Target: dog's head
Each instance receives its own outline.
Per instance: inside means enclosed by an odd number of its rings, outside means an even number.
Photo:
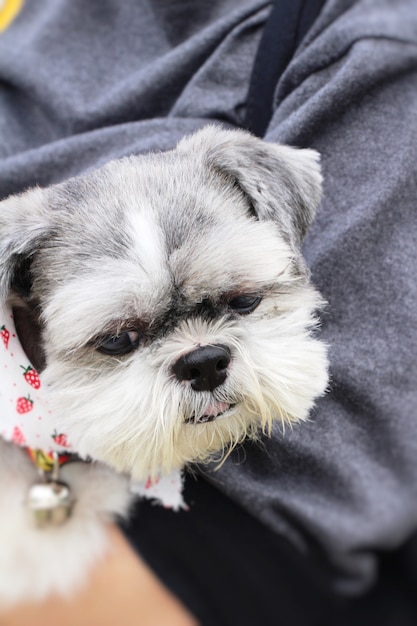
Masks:
[[[79,454],[102,460],[138,478],[160,471],[169,471],[191,461],[203,461],[271,425],[272,420],[298,420],[306,418],[316,397],[327,387],[326,348],[310,334],[321,299],[310,282],[299,248],[320,199],[321,179],[316,153],[266,143],[240,131],[227,131],[209,127],[182,141],[174,151],[115,160],[98,170],[47,189],[35,189],[0,202],[0,258],[1,298],[11,301],[22,342],[30,358],[41,371],[62,428]]]

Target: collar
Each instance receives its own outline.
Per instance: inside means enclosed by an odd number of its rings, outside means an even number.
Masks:
[[[46,452],[40,449],[33,449],[26,446],[25,451],[30,459],[37,468],[43,472],[51,472],[58,467],[59,468],[68,463],[81,460],[76,455],[67,453]]]

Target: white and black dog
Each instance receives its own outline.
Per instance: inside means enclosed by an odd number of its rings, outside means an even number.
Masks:
[[[264,142],[242,131],[229,131],[210,126],[181,141],[175,150],[112,161],[100,169],[45,189],[36,188],[0,202],[0,299],[13,308],[21,344],[41,376],[58,423],[57,431],[66,433],[79,457],[95,462],[65,464],[60,473],[75,495],[72,517],[61,526],[39,530],[30,523],[23,498],[37,471],[22,449],[10,442],[0,444],[0,603],[27,597],[39,598],[54,590],[65,594],[82,581],[90,563],[106,550],[102,520],[128,510],[128,479],[145,480],[191,464],[221,459],[238,443],[268,431],[273,421],[288,422],[306,419],[315,400],[327,386],[326,346],[312,335],[322,299],[312,285],[299,248],[321,198],[321,177],[317,153]]]

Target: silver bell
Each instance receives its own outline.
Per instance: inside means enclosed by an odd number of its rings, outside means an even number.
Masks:
[[[36,483],[30,487],[28,494],[27,503],[35,522],[38,527],[53,526],[57,526],[62,524],[70,517],[72,509],[72,500],[69,487],[63,482],[53,481]]]
[[[58,480],[59,466],[59,458],[57,454],[54,457],[54,466],[51,475],[46,472],[42,471],[43,480],[32,485],[29,490],[27,498],[27,505],[33,517],[35,524],[41,528],[49,526],[57,526],[63,524],[71,515],[73,503],[69,486],[65,483]]]

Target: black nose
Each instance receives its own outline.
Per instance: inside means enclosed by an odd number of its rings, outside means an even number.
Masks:
[[[196,391],[212,391],[224,382],[227,376],[227,369],[231,359],[231,353],[229,348],[224,345],[209,345],[200,347],[180,357],[173,367],[173,372],[179,381],[190,381],[192,389]]]

